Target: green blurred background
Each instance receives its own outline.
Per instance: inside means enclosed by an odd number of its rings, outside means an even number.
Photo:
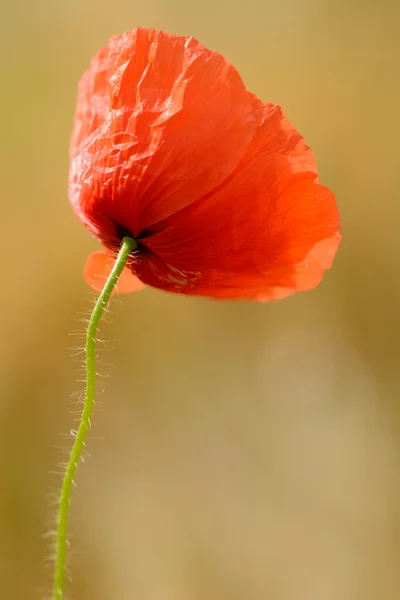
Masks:
[[[67,197],[68,148],[78,79],[92,56],[111,36],[138,25],[191,35],[224,54],[239,69],[249,89],[266,101],[279,102],[315,151],[322,181],[335,190],[342,215],[344,238],[334,266],[317,290],[271,304],[229,303],[175,296],[149,289],[113,302],[110,323],[103,323],[100,374],[98,400],[88,446],[89,458],[79,471],[72,507],[69,599],[74,600],[393,600],[400,597],[400,490],[399,445],[400,286],[399,115],[400,8],[396,0],[339,2],[335,0],[201,0],[68,0],[3,0],[1,11],[1,200],[2,244],[0,447],[0,598],[6,600],[44,600],[51,590],[51,539],[42,536],[54,528],[54,500],[78,412],[84,325],[94,298],[81,279],[87,254],[98,247],[71,212]]]

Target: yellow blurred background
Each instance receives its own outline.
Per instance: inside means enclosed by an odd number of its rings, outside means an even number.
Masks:
[[[69,600],[393,600],[400,597],[400,427],[399,394],[400,336],[399,59],[400,8],[396,0],[339,2],[331,0],[206,0],[191,2],[184,0],[52,0],[4,0],[0,23],[1,73],[1,180],[2,264],[0,394],[0,600],[44,600],[51,591],[51,538],[43,536],[54,528],[56,490],[78,412],[84,325],[94,298],[81,279],[86,256],[98,246],[73,215],[67,199],[68,148],[78,79],[92,56],[111,36],[138,25],[191,35],[225,55],[238,68],[249,89],[266,101],[278,102],[315,151],[322,181],[336,192],[341,212],[344,238],[334,266],[318,289],[271,304],[229,303],[174,296],[151,289],[113,301],[110,323],[103,323],[100,372],[98,400],[88,446],[89,457],[79,471],[72,505]]]

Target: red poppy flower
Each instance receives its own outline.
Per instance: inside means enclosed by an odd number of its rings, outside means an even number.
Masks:
[[[94,58],[80,82],[76,118],[72,137],[69,188],[70,200],[79,218],[107,249],[90,255],[84,276],[95,287],[100,288],[111,267],[111,258],[126,234],[139,242],[135,258],[126,270],[119,285],[119,291],[135,290],[146,284],[174,292],[223,298],[275,299],[316,286],[331,264],[341,238],[339,217],[334,195],[320,184],[312,152],[278,106],[263,103],[246,89],[237,71],[218,53],[208,50],[193,38],[167,34],[161,31],[137,28],[111,40]]]

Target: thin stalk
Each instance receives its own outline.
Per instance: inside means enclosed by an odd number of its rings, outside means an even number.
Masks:
[[[86,338],[86,390],[84,404],[79,426],[76,434],[65,472],[60,492],[56,536],[56,549],[54,573],[53,600],[63,600],[65,592],[66,565],[68,541],[67,537],[70,501],[74,478],[91,424],[91,420],[95,398],[96,378],[96,341],[99,324],[109,301],[112,292],[132,252],[137,246],[137,242],[129,237],[124,237],[117,257],[112,270],[97,300],[91,315],[87,329]]]

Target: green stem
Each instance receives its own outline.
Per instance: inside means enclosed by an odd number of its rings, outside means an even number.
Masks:
[[[112,292],[128,260],[131,253],[137,246],[137,242],[129,237],[124,237],[121,247],[111,272],[97,300],[89,321],[86,336],[86,389],[84,405],[79,426],[75,438],[64,476],[60,492],[56,536],[56,550],[54,574],[53,600],[60,600],[64,599],[67,548],[68,544],[67,535],[70,500],[74,477],[91,424],[91,419],[94,403],[96,379],[96,340],[99,323],[110,298]]]

